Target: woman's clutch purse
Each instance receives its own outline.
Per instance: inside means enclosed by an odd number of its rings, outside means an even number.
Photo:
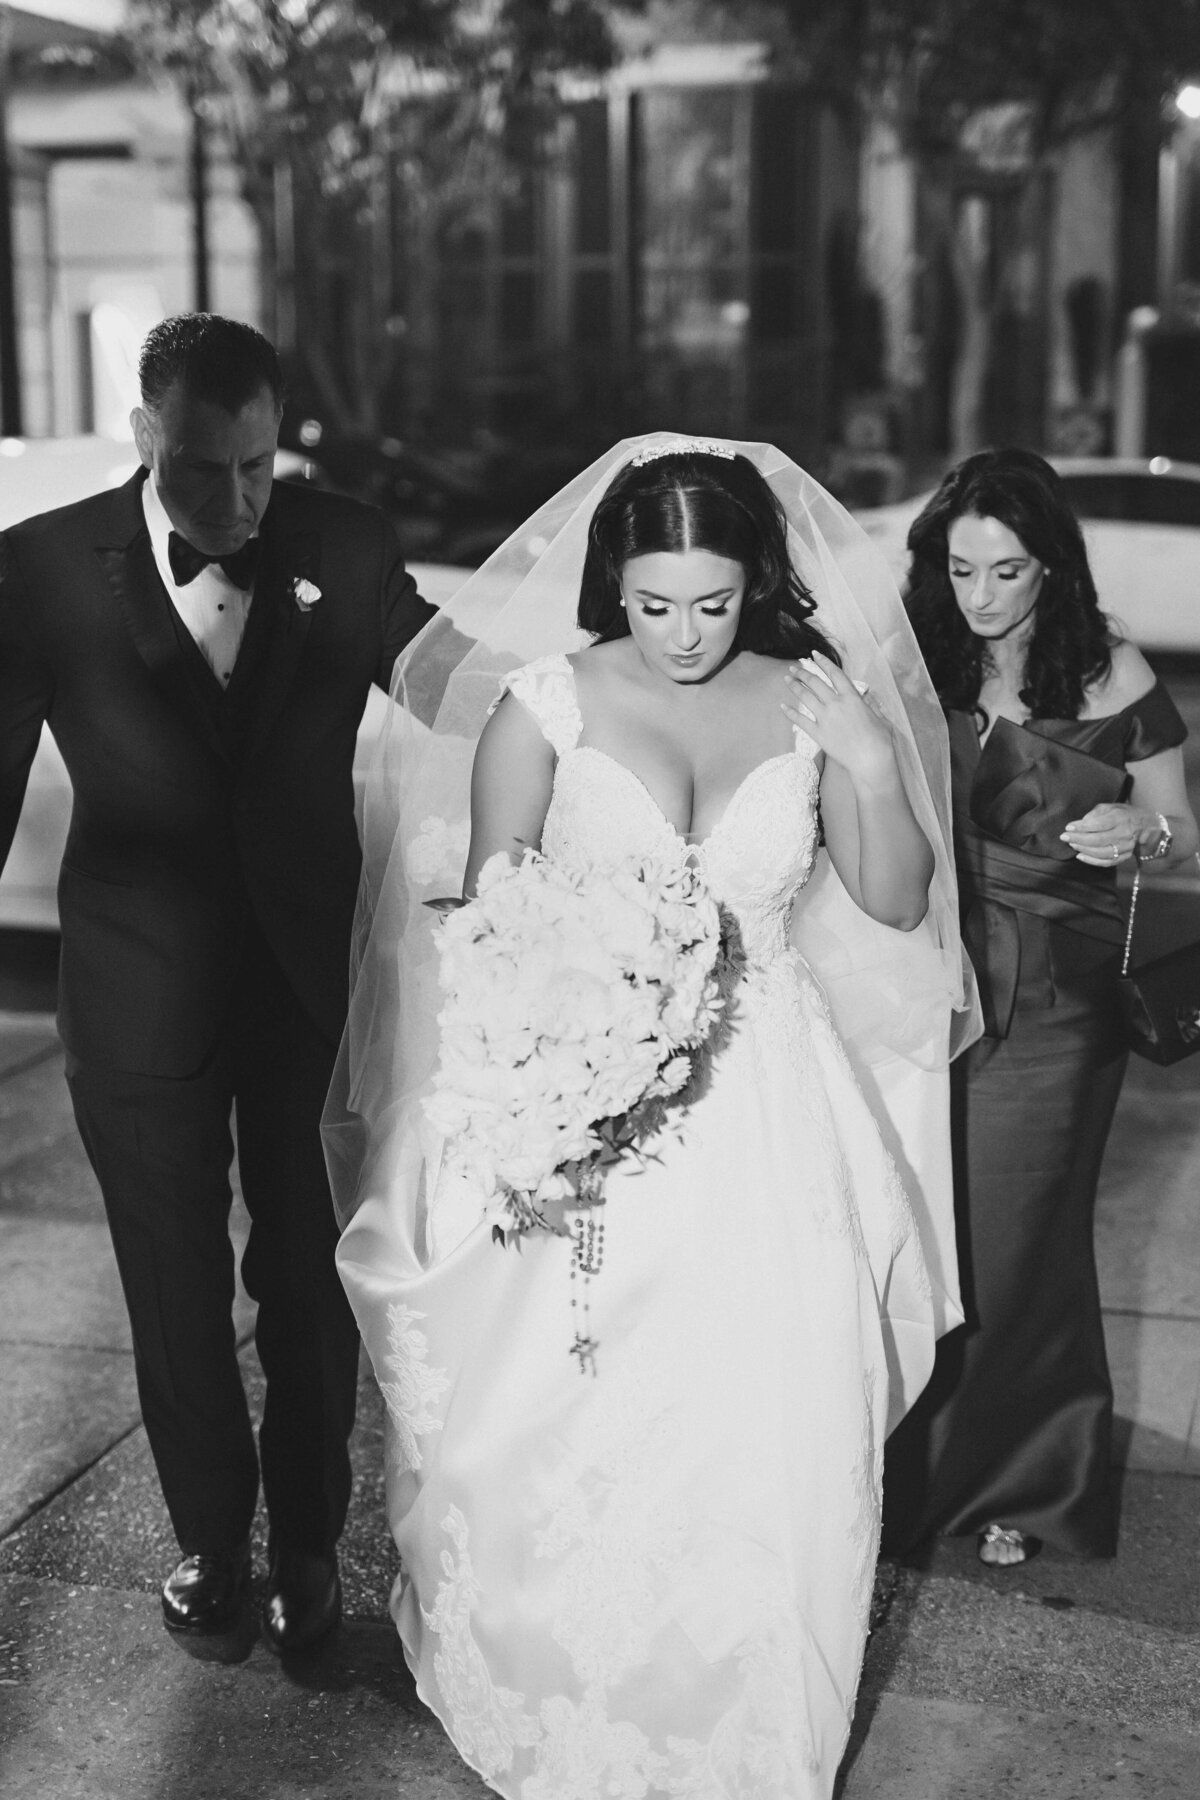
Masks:
[[[1150,1060],[1166,1066],[1200,1051],[1200,940],[1190,942],[1149,962],[1131,966],[1134,925],[1141,882],[1141,867],[1138,863],[1131,893],[1123,960],[1117,987],[1131,1049]]]
[[[982,752],[971,791],[970,815],[976,825],[991,836],[1032,854],[1065,862],[1075,860],[1075,851],[1060,837],[1065,826],[1100,804],[1124,801],[1132,784],[1128,772],[1054,739],[1003,718],[996,719]]]

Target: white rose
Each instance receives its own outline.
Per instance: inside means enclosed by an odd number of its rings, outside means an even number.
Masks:
[[[408,849],[409,866],[412,877],[418,883],[432,882],[436,876],[444,874],[455,876],[461,873],[469,849],[470,827],[467,820],[450,821],[434,814],[423,820]]]
[[[686,1083],[691,1073],[692,1065],[690,1056],[683,1054],[676,1054],[667,1061],[659,1071],[658,1080],[665,1094],[677,1093]]]
[[[549,1038],[574,1042],[600,1037],[610,1028],[613,1020],[616,995],[612,984],[576,966],[559,967],[540,995],[533,1017],[537,1028]]]
[[[655,940],[654,917],[634,900],[614,894],[609,904],[599,911],[596,922],[597,934],[605,949],[625,966],[636,969],[651,949]]]

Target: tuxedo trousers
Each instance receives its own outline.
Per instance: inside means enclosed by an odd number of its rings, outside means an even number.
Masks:
[[[257,1502],[260,1470],[273,1539],[317,1555],[331,1550],[344,1524],[352,1484],[347,1441],[354,1421],[360,1336],[333,1263],[337,1232],[318,1129],[336,1052],[297,1001],[261,934],[251,929],[231,1004],[217,1042],[196,1074],[180,1079],[125,1072],[68,1057],[67,1077],[80,1134],[101,1187],[132,1328],[139,1399],[168,1510],[184,1555],[233,1550],[248,1537]],[[255,1340],[266,1383],[257,1453],[232,1322],[236,1264],[229,1229],[234,1121],[241,1190],[252,1225],[241,1265],[245,1287],[257,1304]]]

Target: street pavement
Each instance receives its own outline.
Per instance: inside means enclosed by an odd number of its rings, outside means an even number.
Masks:
[[[460,1762],[413,1692],[385,1608],[396,1565],[382,1513],[380,1397],[365,1374],[353,1450],[357,1481],[342,1557],[348,1622],[319,1654],[281,1664],[252,1633],[200,1647],[170,1637],[161,1626],[157,1587],[176,1554],[137,1409],[129,1334],[98,1193],[75,1134],[51,1015],[25,1009],[19,981],[0,992],[14,1010],[0,1013],[0,1576],[0,1793],[4,1800],[376,1800],[455,1800],[488,1792]],[[968,1540],[943,1541],[922,1566],[881,1562],[865,1672],[841,1800],[1200,1800],[1200,1056],[1165,1072],[1134,1060],[1122,1099],[1099,1198],[1098,1245],[1118,1405],[1123,1494],[1120,1551],[1114,1562],[1087,1563],[1046,1552],[1017,1571],[985,1571]],[[259,1398],[250,1304],[237,1303],[248,1387]],[[260,1582],[266,1561],[262,1518],[254,1547]],[[1195,917],[1200,890],[1175,895]]]

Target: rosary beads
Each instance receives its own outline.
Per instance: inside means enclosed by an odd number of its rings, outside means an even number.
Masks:
[[[575,1333],[570,1353],[578,1358],[581,1374],[596,1374],[596,1353],[598,1345],[590,1333],[590,1280],[602,1268],[604,1249],[604,1222],[596,1207],[574,1219],[572,1230],[573,1245],[570,1274],[571,1286],[571,1303]]]

